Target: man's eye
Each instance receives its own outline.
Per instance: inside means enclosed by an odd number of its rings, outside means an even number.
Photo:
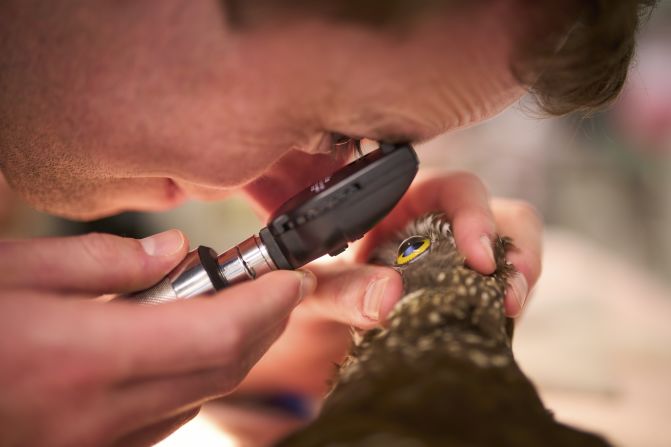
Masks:
[[[398,254],[396,260],[396,265],[403,265],[414,261],[424,254],[428,252],[431,242],[429,238],[421,236],[412,236],[401,243],[398,250]]]

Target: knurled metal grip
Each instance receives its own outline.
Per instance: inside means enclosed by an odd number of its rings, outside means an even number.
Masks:
[[[135,293],[124,298],[131,300],[135,303],[143,305],[154,305],[174,301],[180,299],[175,292],[169,278],[166,277],[160,282],[154,286],[148,289]]]
[[[165,278],[151,288],[128,295],[122,298],[141,304],[158,304],[216,292],[231,285],[253,279],[277,268],[259,237],[254,235],[218,256],[214,250],[208,247],[202,246],[190,252],[180,264]]]
[[[226,287],[227,283],[219,271],[216,252],[208,247],[200,246],[195,250],[191,251],[162,281],[147,289],[122,297],[126,299],[141,304],[159,304],[209,293]]]

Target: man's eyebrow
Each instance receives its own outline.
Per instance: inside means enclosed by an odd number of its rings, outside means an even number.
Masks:
[[[371,126],[370,131],[371,135],[366,137],[380,141],[395,143],[410,142],[417,142],[428,138],[421,131],[405,129],[397,126],[386,124],[382,124],[380,125],[375,125]]]

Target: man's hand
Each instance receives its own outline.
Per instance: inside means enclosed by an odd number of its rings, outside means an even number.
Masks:
[[[392,212],[372,231],[367,234],[358,252],[357,258],[361,261],[365,260],[376,246],[399,231],[411,220],[428,212],[442,211],[452,223],[452,228],[458,249],[470,267],[484,274],[491,274],[495,268],[494,257],[492,249],[495,234],[512,237],[515,249],[508,254],[508,259],[515,267],[518,273],[511,280],[505,303],[506,314],[512,318],[520,315],[530,291],[537,281],[541,271],[542,233],[542,220],[532,206],[523,201],[506,199],[490,199],[485,187],[477,177],[469,173],[461,172],[447,175],[425,175],[415,183]]]
[[[0,357],[3,365],[0,372],[0,444],[9,446],[122,445],[146,445],[163,437],[197,413],[199,405],[205,400],[231,392],[284,329],[290,313],[302,298],[314,290],[314,278],[310,273],[282,271],[270,273],[257,280],[227,289],[216,296],[146,307],[118,301],[108,303],[89,299],[107,293],[123,293],[148,287],[158,281],[184,257],[189,246],[181,233],[173,230],[140,241],[99,234],[68,238],[0,242]]]
[[[447,175],[424,176],[414,184],[392,212],[360,241],[353,246],[355,263],[349,262],[317,263],[309,267],[320,280],[316,292],[300,307],[311,307],[325,318],[361,328],[369,328],[381,323],[400,297],[402,286],[399,275],[390,268],[365,264],[372,251],[405,227],[410,221],[428,212],[443,211],[451,222],[458,249],[472,268],[484,274],[491,274],[494,270],[493,240],[496,234],[512,237],[515,248],[509,255],[509,260],[519,273],[513,277],[505,301],[505,308],[508,316],[515,317],[521,313],[530,289],[537,281],[541,268],[541,246],[542,222],[532,207],[524,202],[505,199],[490,200],[485,187],[477,177],[468,173],[455,173]]]
[[[403,228],[409,221],[428,212],[443,211],[451,221],[458,248],[471,267],[484,274],[492,273],[495,268],[491,246],[495,234],[510,236],[516,248],[507,256],[518,272],[512,279],[505,301],[506,314],[513,317],[519,315],[531,289],[535,284],[541,271],[541,244],[542,222],[532,207],[524,202],[504,199],[490,199],[484,186],[478,178],[468,173],[453,174],[425,176],[417,180],[393,211],[358,243],[354,245],[355,262],[338,261],[325,264],[316,263],[309,266],[319,279],[319,287],[298,308],[287,331],[252,371],[242,386],[243,390],[280,389],[316,395],[323,393],[333,372],[333,364],[341,360],[351,340],[349,327],[370,328],[383,323],[385,318],[402,295],[402,282],[400,276],[392,268],[365,264],[371,250]]]

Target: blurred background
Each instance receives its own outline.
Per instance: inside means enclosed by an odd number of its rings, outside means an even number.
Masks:
[[[423,166],[448,170],[467,169],[482,177],[493,195],[520,198],[535,204],[546,221],[544,272],[525,314],[519,321],[514,347],[521,366],[534,381],[559,420],[604,433],[618,446],[653,447],[671,446],[671,244],[671,0],[663,0],[642,33],[637,58],[622,97],[608,111],[588,117],[539,118],[529,99],[487,122],[417,146]],[[87,224],[70,222],[33,211],[12,194],[0,178],[0,238],[18,238],[102,231],[139,238],[172,227],[183,229],[194,245],[205,244],[221,251],[261,228],[261,223],[241,199],[234,198],[220,203],[189,203],[173,211],[156,214],[129,213]],[[246,445],[218,432],[208,421],[206,412],[161,445]]]

